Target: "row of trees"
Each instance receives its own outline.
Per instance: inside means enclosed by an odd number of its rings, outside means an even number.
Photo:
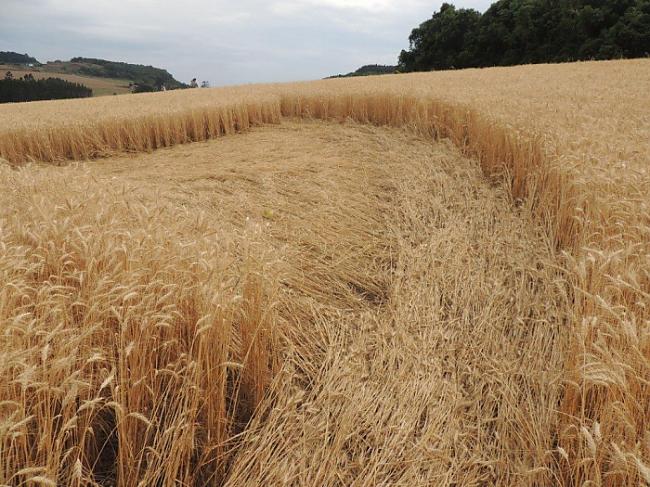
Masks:
[[[27,54],[21,54],[9,51],[0,51],[0,64],[13,64],[20,65],[35,64],[39,64],[37,60]]]
[[[398,56],[400,71],[420,71],[427,70],[583,60],[643,57],[650,55],[650,0],[498,0],[483,14],[471,9],[456,9],[453,5],[444,3],[439,12],[413,30],[409,38],[411,48]]]
[[[9,71],[1,81],[0,79],[0,103],[19,102],[60,99],[90,97],[93,94],[91,89],[83,85],[56,78],[36,79],[30,74],[26,75],[22,78],[15,79]]]
[[[342,74],[331,76],[329,78],[355,77],[362,76],[367,76],[387,74],[393,74],[398,70],[398,66],[388,65],[384,65],[373,64],[369,65],[365,65],[353,72],[344,75]]]

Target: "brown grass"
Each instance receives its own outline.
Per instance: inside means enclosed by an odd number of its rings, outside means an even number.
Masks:
[[[452,72],[376,78],[145,95],[126,98],[30,104],[0,108],[0,155],[15,165],[31,158],[52,161],[100,156],[120,151],[142,151],[210,137],[293,116],[336,119],[409,128],[418,136],[447,137],[467,155],[477,159],[486,175],[507,178],[510,199],[540,221],[551,247],[565,252],[554,264],[563,270],[558,277],[547,271],[544,280],[561,283],[559,296],[549,284],[540,292],[557,310],[536,311],[537,301],[511,281],[503,295],[516,290],[531,311],[524,314],[529,320],[560,325],[567,305],[569,342],[554,359],[549,359],[545,348],[558,346],[549,326],[542,337],[525,336],[526,347],[543,339],[535,370],[554,370],[554,360],[563,360],[562,371],[539,404],[546,405],[532,417],[528,401],[540,394],[541,384],[520,394],[521,379],[505,386],[514,396],[493,393],[496,404],[510,404],[501,423],[481,399],[462,388],[456,393],[477,411],[466,424],[474,433],[461,433],[464,422],[436,420],[445,434],[458,433],[451,447],[434,448],[429,464],[392,441],[414,442],[398,399],[422,385],[414,383],[407,389],[376,389],[366,397],[371,403],[397,401],[386,413],[403,423],[381,422],[355,393],[363,389],[353,380],[351,392],[318,388],[329,381],[346,386],[327,366],[330,346],[304,345],[311,353],[295,352],[307,400],[280,385],[269,401],[285,405],[274,422],[275,409],[257,418],[260,423],[248,433],[260,444],[259,451],[245,446],[233,469],[234,480],[253,483],[261,479],[312,482],[349,483],[357,474],[362,482],[416,481],[435,474],[441,483],[568,484],[638,485],[648,479],[649,452],[647,426],[650,419],[650,351],[648,297],[650,293],[650,219],[648,211],[650,180],[647,163],[650,135],[648,92],[642,89],[650,80],[650,62],[643,60]],[[288,326],[286,343],[319,343],[305,338],[319,332],[330,343],[370,340],[331,330],[349,318],[314,315],[313,311],[296,313],[317,327]],[[478,351],[501,342],[498,325],[483,334],[458,331],[458,343],[477,342],[459,362],[480,385],[489,377],[510,378],[504,369],[471,366]],[[393,319],[381,314],[398,307],[385,287],[365,287],[349,279],[373,305],[370,316],[349,321],[363,324],[367,318],[386,327]],[[394,216],[391,250],[402,233],[431,231],[431,216],[422,225],[390,204],[381,214]],[[325,416],[306,410],[298,416],[287,413],[289,398],[301,397],[294,407],[323,407],[324,393],[347,396],[359,411],[339,405]],[[487,308],[485,319],[478,314],[469,321],[491,322],[493,294],[458,294],[463,280],[454,281],[451,303],[476,302]],[[337,280],[325,271],[304,292],[309,296],[337,297]],[[280,457],[286,466],[270,473],[262,468],[272,452],[291,447],[305,457],[305,465],[287,453]],[[495,450],[471,435],[485,430],[481,417],[497,427]],[[297,441],[308,441],[292,421],[310,425],[323,446],[295,447]],[[350,427],[347,438],[362,438],[365,446],[336,442],[344,417]],[[425,278],[418,290],[399,291],[416,303],[423,299],[418,293],[436,291]],[[407,335],[397,348],[420,331],[399,319],[391,328]],[[514,424],[521,441],[533,439],[534,448],[519,448],[515,435],[502,433]],[[527,269],[540,267],[513,250],[513,261]],[[260,386],[247,378],[249,396],[260,399]],[[386,424],[386,430],[360,430],[365,417],[369,424]],[[416,156],[398,175],[419,171]],[[407,367],[400,384],[417,375],[415,366]],[[445,399],[434,409],[442,411],[455,395],[443,392]],[[332,235],[355,235],[353,228],[342,226]],[[435,433],[428,443],[446,445],[441,433]],[[365,252],[381,264],[379,247]],[[358,275],[372,275],[361,258]],[[293,310],[302,301],[298,295],[285,306]],[[466,439],[472,446],[464,456],[459,444]],[[463,330],[463,320],[454,320],[447,326]],[[491,206],[468,206],[463,215]],[[368,359],[370,364],[385,363],[379,354]],[[335,356],[355,364],[348,351]],[[418,468],[405,474],[409,457]],[[389,273],[390,289],[400,281]],[[310,270],[314,265],[311,255],[303,264]],[[335,430],[325,420],[338,417]],[[447,373],[439,372],[441,390]],[[337,301],[333,313],[346,308]],[[535,453],[513,458],[517,451]],[[414,206],[431,204],[426,197]],[[359,375],[353,366],[346,377]],[[510,240],[503,249],[517,249]],[[508,306],[501,307],[506,323]],[[404,357],[390,359],[401,365]],[[463,408],[451,410],[450,419]],[[479,239],[478,249],[489,244]]]

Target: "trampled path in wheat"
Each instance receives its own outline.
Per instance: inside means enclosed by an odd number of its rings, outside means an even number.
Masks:
[[[234,455],[229,475],[230,485],[377,485],[381,484],[448,485],[479,481],[505,485],[548,479],[558,396],[567,306],[563,280],[553,264],[551,249],[533,224],[517,214],[504,188],[486,182],[477,164],[461,156],[452,146],[427,142],[399,130],[350,125],[293,122],[235,137],[133,157],[113,158],[85,166],[103,184],[128,184],[134,197],[202,212],[212,231],[264,248],[264,257],[277,275],[278,324],[283,330],[286,352],[272,388]]]

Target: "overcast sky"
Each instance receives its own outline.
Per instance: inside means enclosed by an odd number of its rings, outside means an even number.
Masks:
[[[58,59],[67,60],[75,56],[95,57],[167,68],[179,80],[187,82],[193,77],[210,81],[213,86],[246,83],[316,79],[334,74],[352,71],[364,64],[395,64],[400,50],[408,47],[408,36],[412,28],[428,18],[440,7],[442,1],[409,0],[84,0],[0,0],[0,50],[28,53],[42,62]],[[491,4],[490,0],[460,0],[453,3],[458,7],[471,7],[483,11]]]

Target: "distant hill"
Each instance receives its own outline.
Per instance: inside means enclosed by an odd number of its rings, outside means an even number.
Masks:
[[[372,65],[367,65],[363,66],[355,71],[344,75],[340,74],[329,77],[328,79],[335,78],[366,76],[376,75],[391,74],[395,73],[397,69],[397,66],[387,65],[382,65],[374,64]]]
[[[187,87],[184,83],[178,81],[166,70],[150,66],[139,65],[93,58],[75,57],[68,61],[59,61],[49,62],[43,66],[46,71],[95,77],[128,80],[132,84],[157,90],[164,86],[168,89],[173,89]]]
[[[41,65],[35,65],[32,67],[26,65],[18,66],[11,64],[0,64],[0,78],[4,78],[9,71],[15,79],[22,78],[30,75],[36,79],[56,78],[83,85],[91,89],[94,96],[101,96],[117,94],[126,94],[132,91],[130,85],[131,81],[107,78],[101,78],[72,74],[68,74],[47,70]]]
[[[0,64],[22,65],[35,64],[40,64],[36,59],[32,57],[27,54],[21,54],[9,51],[0,51]]]
[[[27,54],[21,54],[13,52],[0,52],[0,79],[10,72],[13,78],[18,79],[27,76],[39,80],[51,78],[57,78],[90,88],[93,96],[124,94],[132,92],[159,91],[163,87],[170,89],[187,88],[186,84],[178,81],[166,70],[150,66],[139,65],[93,58],[75,57],[68,61],[52,61],[42,64]]]

